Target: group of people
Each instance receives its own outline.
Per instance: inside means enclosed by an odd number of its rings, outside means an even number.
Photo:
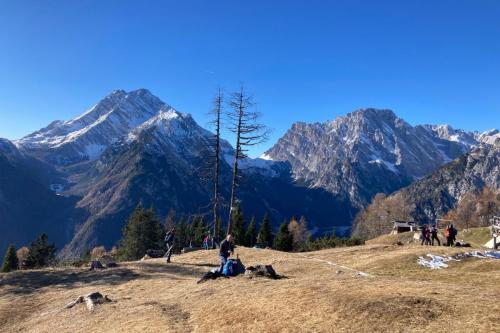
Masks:
[[[436,241],[438,246],[442,245],[441,244],[438,235],[438,231],[436,225],[434,225],[431,227],[427,226],[429,225],[424,225],[422,228],[422,237],[421,235],[422,240],[421,245],[430,245],[434,246],[434,242]]]
[[[229,233],[224,240],[220,243],[219,252],[220,267],[219,271],[221,273],[228,260],[229,256],[234,253],[234,237]],[[166,251],[164,257],[167,263],[170,263],[171,257],[174,247],[175,243],[176,229],[174,228],[167,232],[164,239]],[[206,235],[203,240],[203,246],[207,251],[209,248],[210,236]]]
[[[434,246],[434,242],[436,241],[438,246],[442,245],[438,236],[438,230],[436,224],[431,227],[427,225],[423,225],[421,232],[421,245],[430,245]],[[456,238],[458,232],[456,228],[454,228],[453,224],[448,224],[444,231],[444,235],[446,239],[446,246],[452,246],[455,244]]]

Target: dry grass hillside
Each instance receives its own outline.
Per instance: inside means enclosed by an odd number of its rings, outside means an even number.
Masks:
[[[0,290],[0,332],[257,332],[462,332],[498,332],[500,328],[500,260],[470,258],[460,262],[452,262],[447,269],[434,271],[417,266],[417,256],[429,253],[442,254],[454,254],[465,250],[412,245],[398,246],[382,244],[372,244],[364,246],[326,250],[302,254],[243,248],[238,248],[237,252],[246,266],[258,263],[272,264],[278,272],[288,278],[277,280],[259,278],[249,279],[243,276],[196,284],[197,279],[205,272],[217,265],[217,256],[215,251],[200,251],[174,257],[173,263],[168,265],[158,259],[141,262],[123,263],[120,267],[92,272],[77,268],[55,269],[17,272],[1,275]],[[71,309],[63,309],[64,305],[80,295],[98,290],[116,302],[98,306],[92,314],[81,304]],[[361,276],[355,270],[366,272],[370,276]],[[332,266],[333,262],[347,267]]]

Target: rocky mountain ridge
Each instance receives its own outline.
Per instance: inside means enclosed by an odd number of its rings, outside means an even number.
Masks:
[[[286,134],[262,156],[275,161],[287,161],[291,164],[294,179],[311,187],[322,188],[337,195],[348,198],[358,208],[364,207],[377,192],[390,193],[421,178],[480,144],[479,137],[486,141],[492,136],[485,134],[481,137],[478,133],[470,133],[454,129],[447,125],[438,126],[426,125],[412,126],[395,115],[392,110],[361,109],[329,122],[309,124],[300,122],[293,124]]]

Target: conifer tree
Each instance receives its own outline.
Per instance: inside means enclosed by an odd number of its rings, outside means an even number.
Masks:
[[[220,215],[217,219],[215,227],[215,242],[219,244],[222,239],[224,239],[225,235],[224,231],[222,227],[222,221]]]
[[[45,234],[41,234],[31,245],[29,249],[28,255],[26,261],[26,268],[38,268],[42,267],[47,266],[52,259],[54,259],[56,250],[55,244],[48,244],[48,236]]]
[[[247,228],[245,235],[245,246],[252,247],[256,244],[257,240],[257,232],[256,221],[255,216],[252,216],[252,218]]]
[[[177,223],[176,224],[176,253],[180,253],[183,248],[188,245],[189,241],[189,228],[184,217],[181,217]]]
[[[14,245],[10,244],[5,254],[2,267],[0,271],[3,272],[9,272],[13,270],[17,270],[19,265],[18,260],[16,253],[16,249]]]
[[[203,216],[199,215],[194,217],[193,224],[193,240],[195,245],[199,246],[203,243],[203,239],[207,234],[209,229],[205,226]]]
[[[273,237],[269,219],[267,214],[266,212],[264,216],[259,230],[257,238],[257,243],[263,246],[268,247],[272,247],[273,243]]]
[[[152,208],[146,210],[140,203],[131,215],[126,225],[123,230],[123,235],[118,252],[119,257],[123,260],[136,260],[142,257],[148,249],[158,249],[163,247],[162,238],[162,230],[161,225],[155,214],[154,209]]]
[[[275,247],[277,250],[284,251],[291,251],[293,248],[293,237],[289,231],[288,228],[288,224],[285,220],[280,226],[279,230],[276,236],[275,243]]]
[[[165,232],[168,232],[172,230],[175,226],[175,217],[176,213],[174,209],[171,208],[168,213],[166,218],[164,226]]]
[[[194,217],[192,215],[187,218],[186,226],[187,228],[187,235],[186,246],[191,246],[194,238],[194,231],[195,227],[194,225],[196,221]]]
[[[232,211],[231,216],[232,234],[237,245],[244,245],[245,241],[245,229],[244,216],[240,205],[237,205]]]

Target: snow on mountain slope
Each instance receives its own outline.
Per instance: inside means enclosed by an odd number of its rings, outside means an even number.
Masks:
[[[491,129],[493,130],[486,131],[480,134],[476,134],[476,139],[481,142],[484,143],[495,146],[500,146],[500,131],[497,129]]]
[[[148,142],[150,150],[161,154],[165,147],[173,148],[180,153],[187,150],[191,154],[197,157],[206,158],[213,155],[212,148],[214,137],[212,133],[198,125],[189,113],[181,113],[171,108],[162,108],[158,114],[131,131],[127,136],[125,141],[128,143],[139,140],[141,137],[148,136],[155,139]],[[264,175],[271,176],[275,176],[276,172],[272,170],[274,163],[275,162],[259,158],[246,158],[239,161],[239,168],[248,172],[257,172]],[[234,149],[227,141],[222,139],[221,142],[221,149],[223,160],[231,167],[234,161]],[[199,149],[194,149],[197,145]]]
[[[447,162],[470,150],[477,142],[472,135],[463,131],[455,130],[448,126],[412,126],[396,116],[391,110],[362,109],[325,123],[295,123],[289,131],[269,150],[264,154],[265,158],[277,161],[287,161],[291,163],[295,179],[309,183],[311,187],[319,187],[336,194],[348,196],[353,203],[359,207],[369,202],[374,195],[379,192],[389,193],[415,180],[425,176]]]
[[[458,129],[455,129],[449,125],[445,124],[443,125],[421,125],[421,127],[425,128],[431,131],[439,138],[449,141],[457,142],[463,145],[467,150],[478,144],[478,140],[476,140],[476,133],[472,132],[473,133]]]
[[[122,90],[117,90],[106,97],[82,115],[69,121],[55,121],[48,126],[17,141],[16,145],[23,150],[39,152],[41,156],[59,164],[71,164],[84,160],[95,159],[102,153],[105,148],[133,129],[157,114],[162,109],[171,108],[144,88],[126,93]]]

